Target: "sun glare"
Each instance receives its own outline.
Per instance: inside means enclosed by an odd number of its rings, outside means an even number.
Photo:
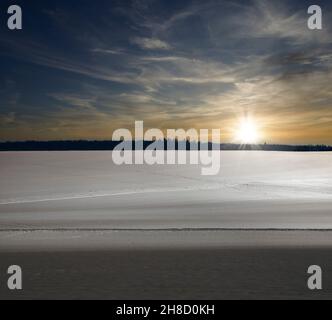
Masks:
[[[256,124],[250,119],[243,119],[241,122],[237,131],[237,140],[243,144],[252,144],[257,143],[258,139],[258,133]]]

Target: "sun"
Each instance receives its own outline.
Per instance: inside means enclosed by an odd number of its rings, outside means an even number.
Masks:
[[[258,142],[259,135],[258,132],[257,127],[255,123],[252,119],[246,118],[247,119],[242,119],[239,125],[236,135],[236,140],[242,143],[243,144],[253,144]]]

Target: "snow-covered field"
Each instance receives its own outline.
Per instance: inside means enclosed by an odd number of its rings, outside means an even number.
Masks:
[[[332,153],[302,153],[226,151],[222,153],[220,174],[216,176],[202,176],[199,165],[162,165],[154,166],[144,165],[118,166],[113,164],[111,152],[34,152],[0,153],[0,229],[24,229],[28,228],[43,229],[65,228],[74,229],[113,229],[224,228],[254,228],[327,229],[332,228]]]

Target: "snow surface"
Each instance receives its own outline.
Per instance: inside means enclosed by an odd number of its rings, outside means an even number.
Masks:
[[[193,165],[130,165],[118,166],[113,164],[111,152],[0,152],[0,229],[172,229],[191,228],[278,229],[332,229],[332,153],[305,153],[250,151],[223,151],[221,158],[221,170],[218,176],[201,176],[201,166]]]

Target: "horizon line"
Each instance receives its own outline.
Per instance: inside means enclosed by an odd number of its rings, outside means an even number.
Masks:
[[[194,143],[207,144],[220,144],[218,143],[213,143],[212,141],[204,142],[199,141],[201,140],[195,141],[190,141],[190,139],[169,139],[147,140],[123,140],[101,139],[67,139],[61,140],[63,139],[57,140],[37,140],[31,139],[33,140],[6,140],[4,141],[0,140],[0,144],[15,144],[22,143],[20,144],[29,143],[83,143],[81,142],[90,143],[114,143],[129,142],[133,143],[137,142],[152,143],[156,141],[161,141],[168,142],[166,141],[184,142],[191,143],[196,144]],[[255,143],[247,143],[225,142],[221,142],[220,145],[241,146],[282,146],[289,147],[315,147],[319,146],[322,147],[332,148],[332,144],[320,143],[269,143],[265,142]]]

